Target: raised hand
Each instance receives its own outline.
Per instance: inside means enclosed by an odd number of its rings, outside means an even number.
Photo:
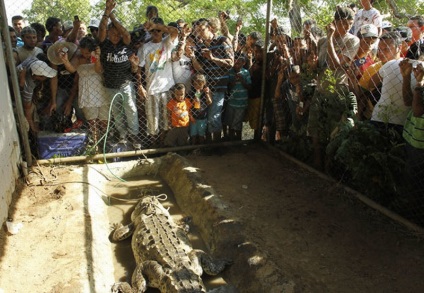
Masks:
[[[418,83],[422,83],[424,78],[424,67],[423,62],[417,61],[419,62],[416,67],[417,68],[413,68],[413,72],[416,80]]]
[[[412,72],[413,67],[410,61],[414,61],[407,58],[404,58],[399,64],[401,74],[403,77],[408,76],[410,76]]]
[[[116,6],[117,3],[113,0],[106,0],[106,5],[105,14],[108,15],[109,15]]]

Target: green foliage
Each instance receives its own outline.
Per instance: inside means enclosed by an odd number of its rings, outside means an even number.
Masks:
[[[219,10],[229,10],[231,18],[228,22],[230,32],[234,31],[237,16],[242,16],[244,24],[242,32],[247,34],[252,31],[259,31],[265,34],[266,8],[267,1],[263,0],[190,0],[164,0],[153,3],[136,0],[131,1],[119,0],[116,9],[116,15],[128,30],[145,22],[145,10],[148,5],[154,5],[158,7],[161,16],[166,23],[182,18],[189,22],[202,17],[216,17]],[[92,18],[100,18],[104,11],[105,1],[101,0],[91,7],[90,0],[77,0],[73,1],[61,0],[33,0],[31,8],[22,12],[30,22],[37,22],[44,23],[47,18],[51,16],[60,17],[63,21],[72,20],[74,15],[79,15],[80,19],[87,23]],[[303,19],[291,19],[290,23],[297,26],[306,19],[314,19],[321,28],[332,21],[336,5],[340,5],[340,1],[330,0],[325,1],[309,0],[293,0],[293,5],[298,5],[301,9]],[[408,15],[424,14],[423,0],[415,1],[401,0],[396,2],[399,11]],[[280,19],[289,17],[289,1],[274,1],[271,13]],[[375,7],[380,10],[382,14],[393,14],[391,9],[385,0],[379,0],[374,3]],[[396,25],[405,23],[405,19],[397,19],[393,17],[385,17]],[[293,34],[297,35],[300,33],[293,30]]]
[[[44,24],[48,17],[56,17],[60,18],[63,22],[67,20],[73,20],[73,15],[78,15],[81,20],[88,23],[90,16],[91,6],[89,0],[76,0],[72,1],[56,0],[51,1],[43,0],[34,0],[30,9],[22,11],[26,15],[30,23],[34,22],[38,22]]]
[[[339,174],[343,174],[344,178],[339,178],[349,182],[354,188],[383,203],[388,203],[398,192],[399,181],[403,173],[404,167],[404,145],[400,136],[396,131],[390,128],[380,131],[375,126],[368,122],[357,121],[354,127],[347,125],[342,126],[338,134],[328,145],[326,151],[328,157],[332,159],[330,169],[334,175]]]

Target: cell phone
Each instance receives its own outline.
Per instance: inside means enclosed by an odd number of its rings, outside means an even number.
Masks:
[[[242,16],[238,16],[237,21],[237,23],[242,23],[243,20]]]
[[[75,15],[74,18],[75,21],[79,21],[79,19],[78,15]]]
[[[69,49],[66,47],[64,47],[60,50],[64,53],[67,53]]]

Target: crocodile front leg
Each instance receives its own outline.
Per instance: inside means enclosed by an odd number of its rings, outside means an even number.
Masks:
[[[213,276],[218,274],[224,270],[226,266],[232,264],[232,260],[220,259],[215,259],[213,258],[208,254],[202,250],[197,249],[193,249],[189,254],[189,256],[193,263],[198,264],[205,273],[209,275]],[[199,269],[197,266],[196,270],[198,271]]]
[[[112,236],[113,241],[121,241],[130,237],[133,233],[135,229],[135,227],[134,223],[130,223],[129,225],[123,226],[122,224],[118,224]]]

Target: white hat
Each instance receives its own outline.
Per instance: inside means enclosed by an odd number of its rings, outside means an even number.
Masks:
[[[371,24],[366,24],[360,27],[360,36],[363,37],[373,37],[378,38],[379,36],[378,29],[375,25]]]
[[[389,21],[385,21],[387,20],[383,21],[382,22],[382,29],[391,28],[392,28],[392,23]]]
[[[92,27],[95,28],[99,28],[100,22],[99,20],[95,19],[91,19],[89,23],[88,28]]]
[[[49,60],[52,64],[59,65],[63,64],[63,62],[60,56],[60,53],[63,52],[63,48],[67,48],[68,59],[71,60],[78,48],[76,44],[69,42],[57,41],[47,49],[47,56]]]
[[[64,22],[63,25],[63,31],[65,31],[65,32],[71,29],[73,29],[74,26],[72,21],[68,20]]]
[[[44,62],[39,60],[34,62],[30,65],[31,70],[33,75],[44,76],[50,78],[56,77],[57,71],[49,66]]]

